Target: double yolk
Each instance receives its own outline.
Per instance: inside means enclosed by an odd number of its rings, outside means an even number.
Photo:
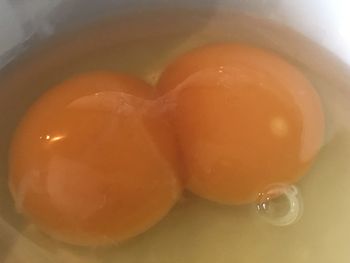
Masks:
[[[276,183],[294,184],[309,168],[322,143],[324,122],[320,99],[311,84],[297,69],[275,54],[253,47],[237,44],[221,44],[202,47],[183,55],[165,69],[158,82],[155,91],[141,80],[121,74],[106,72],[91,72],[68,79],[44,94],[27,112],[15,133],[10,152],[10,186],[17,208],[44,231],[57,239],[73,244],[86,245],[99,245],[123,241],[144,232],[163,218],[178,200],[184,187],[201,197],[220,203],[233,205],[254,202],[259,194],[267,187]]]

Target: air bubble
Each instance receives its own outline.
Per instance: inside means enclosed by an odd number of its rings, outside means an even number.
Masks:
[[[265,191],[259,194],[258,199],[256,203],[256,208],[259,216],[267,222],[273,225],[278,226],[287,226],[295,223],[301,218],[303,211],[303,204],[300,192],[296,186],[292,185],[279,184],[275,184],[266,189]]]

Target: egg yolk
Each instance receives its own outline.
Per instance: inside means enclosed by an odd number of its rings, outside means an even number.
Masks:
[[[99,245],[119,242],[135,236],[147,230],[165,216],[177,200],[181,192],[181,185],[177,176],[177,157],[172,137],[166,126],[158,115],[154,114],[147,99],[150,98],[151,88],[141,81],[128,76],[107,72],[93,72],[80,75],[65,81],[47,92],[31,107],[22,120],[14,136],[10,152],[9,166],[10,170],[10,188],[18,209],[48,234],[58,239],[69,243],[81,245]]]
[[[189,190],[204,198],[224,204],[241,204],[254,202],[264,190],[274,184],[294,184],[306,172],[322,144],[324,129],[324,118],[319,97],[312,85],[296,68],[274,53],[242,44],[219,44],[205,46],[192,51],[179,58],[163,72],[158,83],[159,104],[165,108],[177,134],[186,168],[186,183]]]

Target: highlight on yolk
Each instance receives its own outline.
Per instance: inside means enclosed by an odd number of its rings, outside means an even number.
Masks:
[[[165,216],[178,199],[181,191],[181,185],[177,176],[176,150],[171,135],[160,117],[153,113],[146,99],[150,97],[151,88],[141,81],[128,76],[106,72],[93,72],[77,76],[65,81],[47,92],[26,113],[15,134],[11,147],[9,164],[10,170],[10,188],[18,209],[42,229],[53,237],[69,243],[81,245],[99,245],[119,242],[135,236],[147,230]]]
[[[158,83],[158,90],[160,94],[159,104],[166,108],[177,133],[180,144],[186,171],[187,189],[204,198],[225,204],[242,204],[256,201],[258,195],[273,184],[289,184],[297,182],[310,166],[322,144],[324,129],[324,119],[320,99],[310,82],[293,66],[274,53],[242,44],[220,44],[201,47],[180,57],[163,72]]]

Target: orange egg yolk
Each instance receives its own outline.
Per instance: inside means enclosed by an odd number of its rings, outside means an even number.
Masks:
[[[202,47],[188,53],[179,58],[164,71],[158,83],[158,90],[160,94],[159,105],[164,108],[174,126],[180,145],[186,170],[187,189],[204,198],[225,204],[241,204],[254,202],[260,193],[273,184],[291,184],[297,182],[309,167],[322,144],[324,129],[324,118],[319,97],[312,85],[299,70],[274,53],[260,49],[240,44],[221,44]]]
[[[141,81],[128,76],[106,72],[94,72],[84,74],[65,81],[47,92],[30,108],[19,125],[12,142],[9,164],[10,170],[10,187],[18,209],[47,233],[63,241],[80,245],[99,245],[123,241],[144,232],[164,217],[177,200],[181,192],[181,185],[177,176],[176,152],[171,134],[159,116],[153,113],[148,101],[152,89]]]

